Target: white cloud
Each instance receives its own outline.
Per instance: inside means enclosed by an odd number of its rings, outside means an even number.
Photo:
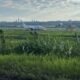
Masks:
[[[4,8],[8,7],[6,8],[12,8],[14,5],[12,0],[5,0],[5,2],[4,0],[1,6],[2,7],[6,7]]]
[[[80,10],[80,0],[2,0],[3,3],[0,5],[0,7],[4,7],[5,9],[9,8],[13,10],[13,8],[15,12],[18,11],[22,13],[23,14],[25,15],[23,16],[24,15],[18,16],[24,19],[24,20],[37,19],[45,20],[49,20],[52,19],[50,20],[55,19],[53,20],[60,19],[68,19],[77,17],[78,14],[79,16]],[[16,17],[11,16],[10,15],[8,19],[12,19],[13,17],[13,19],[17,17],[16,13],[14,16]],[[4,19],[6,17],[5,15]]]

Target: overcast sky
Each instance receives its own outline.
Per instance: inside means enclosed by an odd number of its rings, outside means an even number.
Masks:
[[[32,20],[48,21],[55,20],[80,20],[80,0],[0,0],[0,21],[6,21],[4,20],[9,21],[13,21],[17,19],[17,18],[21,18],[20,19],[29,21]]]

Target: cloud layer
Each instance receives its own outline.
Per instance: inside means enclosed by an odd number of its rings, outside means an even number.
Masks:
[[[80,20],[80,14],[79,16],[80,12],[80,0],[0,0],[0,20],[1,18],[0,22],[2,20],[14,20],[19,17],[23,19],[24,20],[70,20],[68,19]]]

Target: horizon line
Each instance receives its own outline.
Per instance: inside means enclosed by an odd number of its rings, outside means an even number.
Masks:
[[[45,20],[47,21],[41,20],[25,20],[17,21],[19,20],[8,21],[4,20],[6,21],[3,20],[1,21],[0,22],[52,22],[61,21],[59,22],[66,21],[80,21],[80,20]]]

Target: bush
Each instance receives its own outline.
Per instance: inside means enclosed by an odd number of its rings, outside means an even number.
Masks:
[[[39,54],[37,55],[42,54],[46,54],[52,51],[52,44],[49,43],[49,42],[42,40],[37,41],[39,40],[34,40],[36,41],[31,41],[27,42],[24,44],[17,46],[14,50],[16,51],[14,52],[23,53],[28,53],[28,54],[30,53]]]

